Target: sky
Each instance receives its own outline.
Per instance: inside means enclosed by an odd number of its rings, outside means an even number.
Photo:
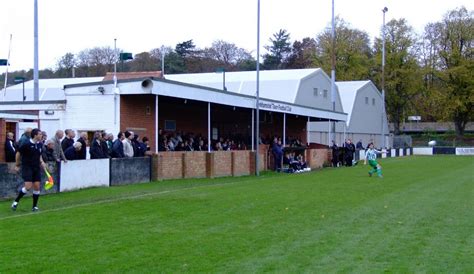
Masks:
[[[68,52],[76,53],[88,48],[108,46],[113,48],[116,37],[117,47],[127,52],[138,53],[161,47],[163,45],[173,47],[178,43],[192,39],[197,47],[202,48],[208,47],[216,40],[224,40],[250,51],[255,55],[257,47],[257,0],[79,0],[39,0],[39,69],[54,68],[59,58]],[[417,33],[421,34],[426,23],[439,21],[447,11],[463,6],[470,10],[474,10],[474,1],[464,0],[335,0],[335,15],[341,17],[353,27],[368,33],[371,39],[380,35],[383,15],[382,8],[387,6],[386,20],[405,18]],[[331,24],[331,0],[260,0],[261,11],[260,16],[261,26],[260,33],[261,53],[264,53],[263,46],[269,44],[269,38],[280,29],[286,29],[290,34],[291,41],[300,40],[305,37],[315,37]],[[8,59],[10,34],[12,34],[9,71],[33,68],[33,8],[34,0],[0,0],[0,59]],[[4,73],[5,67],[0,67],[0,73]]]

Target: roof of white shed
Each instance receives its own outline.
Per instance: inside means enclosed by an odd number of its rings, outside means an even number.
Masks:
[[[370,83],[370,82],[371,81],[368,80],[364,81],[346,81],[336,82],[339,92],[343,109],[343,113],[344,112],[348,114],[347,120],[347,123],[349,123],[353,109],[357,93],[361,88]]]
[[[81,78],[64,78],[42,79],[39,80],[39,100],[44,101],[61,100],[65,100],[64,90],[63,89],[64,85],[85,83],[102,81],[103,77],[85,77]],[[0,92],[0,100],[9,101],[22,101],[23,88],[23,84],[16,84],[7,88],[6,95],[3,88]],[[34,81],[30,80],[25,82],[25,91],[26,101],[33,101],[34,97]]]
[[[271,99],[283,102],[294,103],[299,87],[300,81],[313,74],[320,72],[320,68],[314,69],[301,69],[260,71],[260,80],[259,97]],[[225,72],[225,86],[228,91],[244,95],[256,96],[256,71],[240,71],[238,72]],[[222,90],[223,88],[223,73],[195,73],[193,74],[181,74],[165,75],[165,79],[181,82],[209,87]]]

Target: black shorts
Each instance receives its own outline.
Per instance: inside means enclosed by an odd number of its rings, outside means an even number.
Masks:
[[[41,175],[40,168],[38,167],[36,167],[22,166],[22,177],[25,182],[37,182],[41,181]]]

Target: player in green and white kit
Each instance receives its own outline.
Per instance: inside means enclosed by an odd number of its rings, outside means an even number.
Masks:
[[[369,164],[372,168],[373,169],[369,171],[369,176],[373,176],[371,175],[376,172],[379,177],[383,177],[382,174],[382,170],[380,164],[378,164],[376,160],[377,156],[376,154],[381,154],[381,151],[374,149],[374,147],[373,143],[370,143],[369,146],[368,151],[367,149],[364,163],[365,166],[367,163],[367,159],[369,162]]]

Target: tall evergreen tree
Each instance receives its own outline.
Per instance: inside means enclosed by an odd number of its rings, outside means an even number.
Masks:
[[[285,61],[288,56],[291,52],[290,34],[284,29],[280,29],[277,33],[273,34],[273,38],[270,38],[271,45],[264,46],[268,53],[263,56],[263,68],[272,70],[273,69],[282,69],[286,67],[284,67]]]

